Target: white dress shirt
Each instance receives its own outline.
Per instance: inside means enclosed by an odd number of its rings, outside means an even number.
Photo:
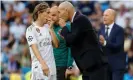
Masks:
[[[73,22],[73,20],[76,14],[76,12],[74,12],[71,22]]]
[[[114,24],[114,21],[113,23],[109,25],[110,26],[105,25],[105,34],[107,30],[107,27],[109,27],[108,32],[108,37],[109,37]],[[106,46],[106,39],[104,42],[104,46]]]
[[[105,25],[105,34],[107,30],[107,27],[109,27],[108,32],[108,36],[109,36],[114,24],[114,21],[113,23],[109,25],[110,26]]]

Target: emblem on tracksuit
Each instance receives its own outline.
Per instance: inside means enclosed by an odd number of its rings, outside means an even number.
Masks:
[[[38,36],[42,36],[41,32],[40,34],[40,29],[38,28],[36,28],[36,30],[40,35]]]

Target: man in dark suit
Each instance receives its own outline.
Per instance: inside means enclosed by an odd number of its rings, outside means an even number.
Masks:
[[[123,76],[126,63],[126,54],[124,54],[124,30],[121,28],[123,27],[121,27],[115,23],[114,24],[115,18],[115,11],[112,9],[108,9],[104,12],[103,17],[103,21],[104,25],[101,28],[99,32],[99,39],[101,46],[103,49],[103,51],[107,57],[109,65],[110,78],[110,80],[123,80]]]
[[[60,26],[62,26],[62,29],[61,34],[64,38],[66,41],[67,45],[71,47],[71,52],[74,59],[77,65],[80,70],[80,71],[83,75],[83,80],[108,80],[105,77],[104,70],[106,69],[102,66],[104,65],[104,61],[102,59],[102,53],[103,53],[100,48],[98,44],[98,39],[94,30],[90,22],[87,17],[82,14],[78,11],[76,11],[71,3],[66,1],[61,3],[58,8],[59,16],[61,19],[59,21]],[[66,28],[65,24],[66,26],[65,21],[71,21],[71,31],[69,31],[67,27]]]

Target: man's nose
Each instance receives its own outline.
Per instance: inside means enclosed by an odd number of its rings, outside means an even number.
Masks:
[[[50,18],[51,18],[51,15],[47,16]]]
[[[49,14],[48,19],[52,19],[52,18]]]
[[[105,18],[107,17],[103,17],[103,20],[107,19]]]

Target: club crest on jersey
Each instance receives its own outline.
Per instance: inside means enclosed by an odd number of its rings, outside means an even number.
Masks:
[[[38,28],[36,28],[36,30],[39,34],[40,33],[40,29]]]
[[[36,30],[39,34],[39,36],[42,36],[41,32],[40,34],[40,29],[38,28],[36,28]]]

